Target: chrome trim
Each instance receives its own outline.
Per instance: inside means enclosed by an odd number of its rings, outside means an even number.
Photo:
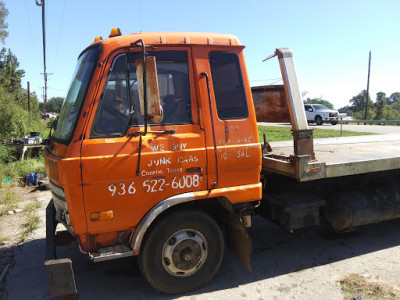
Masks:
[[[124,245],[114,245],[116,246],[112,246],[98,249],[100,253],[89,253],[89,258],[95,262],[100,262],[105,261],[122,258],[126,257],[133,256],[133,252],[132,251],[128,246]],[[101,253],[101,252],[105,252],[106,253]]]
[[[50,181],[49,180],[49,185],[52,192],[53,193],[60,197],[60,198],[64,198],[65,200],[65,194],[62,188],[56,185]]]
[[[130,252],[120,253],[116,253],[111,255],[105,256],[97,256],[89,255],[90,259],[94,262],[99,262],[111,260],[122,258],[129,257],[134,255],[132,251],[128,251]]]
[[[56,194],[52,192],[52,197],[54,201],[56,206],[64,210],[64,211],[68,211],[67,206],[67,204],[65,198],[62,198],[60,197]]]
[[[131,246],[133,250],[133,255],[138,255],[144,235],[151,224],[156,218],[158,216],[163,212],[169,208],[178,204],[195,200],[194,192],[188,192],[190,193],[185,193],[173,196],[166,199],[162,201],[153,207],[142,219],[139,223],[132,237]]]
[[[52,197],[56,211],[56,217],[55,217],[58,222],[64,225],[67,230],[73,235],[75,236],[75,234],[72,227],[69,215],[69,212],[66,199],[65,196],[64,190],[60,187],[49,181],[49,186],[51,190],[52,194]]]

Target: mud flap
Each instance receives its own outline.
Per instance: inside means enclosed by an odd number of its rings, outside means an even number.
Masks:
[[[59,259],[56,258],[55,237],[55,233],[58,222],[55,218],[55,213],[56,213],[53,201],[51,199],[46,209],[46,239],[45,262],[44,264],[49,287],[50,289],[50,295],[53,297],[59,297],[67,299],[77,299],[77,292],[71,260],[67,258]]]
[[[232,206],[229,202],[224,199],[220,199],[219,201],[221,205],[225,210],[223,220],[226,227],[226,232],[228,240],[229,248],[233,249],[240,262],[251,272],[251,260],[252,242],[246,230],[240,221],[234,210]]]

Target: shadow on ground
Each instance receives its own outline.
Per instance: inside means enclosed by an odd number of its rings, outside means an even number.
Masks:
[[[253,240],[252,272],[248,272],[245,268],[241,266],[231,250],[227,249],[221,269],[216,276],[207,286],[186,295],[193,296],[213,291],[229,289],[245,284],[296,272],[365,254],[400,245],[400,220],[365,226],[355,231],[345,234],[335,234],[328,228],[319,228],[315,230],[304,230],[291,234],[261,218],[255,218],[253,226],[249,232]],[[58,256],[72,258],[78,291],[81,299],[169,299],[178,297],[157,294],[147,284],[140,274],[135,258],[129,258],[93,264],[84,254],[80,253],[77,244],[73,244],[58,248]],[[32,299],[45,299],[49,297],[47,284],[43,267],[44,239],[30,241],[16,248],[16,263],[8,278],[7,299],[20,299],[21,296]]]

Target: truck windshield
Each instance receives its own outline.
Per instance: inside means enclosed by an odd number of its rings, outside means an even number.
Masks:
[[[329,108],[324,105],[314,105],[314,108],[317,110],[329,110]]]
[[[55,141],[66,144],[69,143],[72,137],[85,96],[87,92],[92,74],[97,61],[100,50],[98,46],[94,48],[90,48],[79,57],[66,99],[65,99],[58,119],[57,126],[52,137]]]

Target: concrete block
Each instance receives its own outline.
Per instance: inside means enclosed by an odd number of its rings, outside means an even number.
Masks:
[[[58,259],[50,260],[45,261],[45,269],[51,296],[56,297],[58,296],[77,295],[76,287],[72,265],[72,261],[67,258]]]

